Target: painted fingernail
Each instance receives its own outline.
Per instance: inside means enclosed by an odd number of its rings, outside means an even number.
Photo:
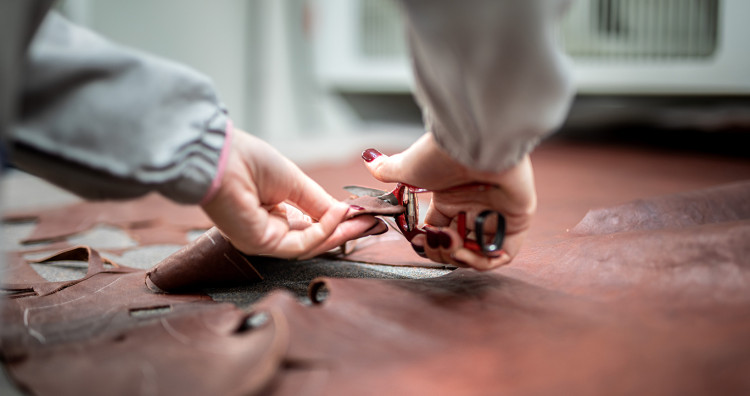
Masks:
[[[422,257],[426,257],[426,255],[424,247],[418,245],[412,244],[411,245],[413,249],[418,255]]]
[[[371,148],[369,148],[362,153],[362,158],[368,163],[372,161],[378,157],[382,155],[382,153],[375,149]]]
[[[440,231],[441,232],[438,232],[439,243],[441,247],[445,249],[449,249],[451,247],[452,241],[450,235],[444,232]]]
[[[350,207],[353,211],[354,210],[358,211],[365,210],[365,208],[358,205],[350,205]]]
[[[427,230],[426,228],[426,238],[427,244],[430,248],[435,249],[437,249],[440,245],[441,241],[440,240],[440,232],[428,228]]]

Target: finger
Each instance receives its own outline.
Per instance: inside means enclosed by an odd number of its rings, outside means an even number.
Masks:
[[[429,207],[426,213],[424,221],[426,225],[438,227],[445,227],[450,226],[453,220],[453,216],[448,216],[446,215],[436,208],[434,198],[430,203]]]
[[[368,149],[364,151],[362,156],[365,161],[365,165],[372,175],[378,180],[382,182],[397,182],[404,181],[403,167],[401,160],[402,156],[397,155],[393,157],[388,156],[381,153],[375,149]]]
[[[447,264],[450,263],[449,257],[449,253],[448,253],[455,244],[451,235],[448,231],[450,230],[434,227],[425,227],[425,241],[426,239],[425,252],[427,257],[433,261]]]
[[[290,163],[295,181],[293,189],[290,192],[286,200],[313,218],[317,220],[321,219],[338,201],[325,191],[320,185],[294,165]]]
[[[284,203],[278,206],[284,207],[284,211],[290,230],[302,230],[310,226],[313,222],[312,218],[308,215],[291,205]]]
[[[348,205],[336,203],[322,217],[319,222],[311,225],[303,230],[294,230],[283,233],[277,244],[268,254],[282,258],[296,258],[312,250],[322,244],[327,238],[331,236],[338,226],[344,219],[348,210]],[[269,228],[273,226],[269,224]]]
[[[373,216],[366,215],[359,216],[343,222],[337,226],[335,231],[321,244],[313,249],[309,252],[299,256],[298,260],[303,260],[311,258],[324,253],[341,245],[347,241],[369,235],[373,235],[387,231],[387,225],[383,222]]]

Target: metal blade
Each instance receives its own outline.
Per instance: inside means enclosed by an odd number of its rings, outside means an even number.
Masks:
[[[375,197],[387,202],[392,205],[399,205],[398,200],[395,195],[388,191],[380,190],[372,188],[356,186],[344,186],[343,189],[357,196],[368,196]]]

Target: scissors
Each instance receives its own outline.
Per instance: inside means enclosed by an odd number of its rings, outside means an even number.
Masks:
[[[368,196],[377,198],[390,205],[403,207],[405,211],[395,216],[395,221],[401,233],[411,242],[414,237],[421,234],[426,234],[424,228],[419,226],[419,207],[416,194],[430,192],[479,192],[498,187],[489,184],[475,183],[458,186],[443,190],[433,191],[413,186],[399,182],[393,191],[389,191],[357,186],[344,186],[345,190],[357,196]],[[504,216],[495,210],[484,210],[476,216],[474,229],[475,239],[473,240],[468,237],[466,221],[466,211],[459,212],[457,218],[457,231],[463,240],[463,247],[487,257],[495,257],[499,256],[505,236],[506,224]],[[485,231],[485,226],[494,215],[496,219],[496,228],[492,239],[486,238]]]

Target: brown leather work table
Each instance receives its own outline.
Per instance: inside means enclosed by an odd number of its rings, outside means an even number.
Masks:
[[[750,159],[682,151],[670,151],[654,148],[574,142],[558,140],[542,145],[533,155],[539,199],[538,212],[526,243],[527,247],[555,238],[577,224],[590,209],[613,206],[637,199],[698,189],[750,179]],[[250,306],[274,288],[287,288],[304,300],[309,282],[318,277],[410,279],[437,277],[452,271],[444,268],[399,267],[318,258],[301,262],[289,262],[271,259],[254,263],[266,278],[256,285],[213,289],[207,291],[214,300],[232,302],[242,307]],[[137,247],[137,242],[120,230],[107,226],[97,226],[93,230],[68,238],[70,245],[86,244],[101,250],[103,255],[121,264],[139,268],[149,268],[178,249],[177,245]],[[20,209],[59,206],[77,201],[75,197],[28,175],[13,171],[1,181],[5,209]],[[384,186],[368,176],[356,154],[346,165],[328,163],[304,169],[339,199],[348,195],[339,188],[350,183],[378,188]],[[3,224],[2,233],[2,249],[8,251],[20,249],[19,241],[31,232],[33,223]],[[74,279],[83,275],[86,268],[69,263],[63,265],[34,267],[48,280]],[[27,255],[31,259],[49,254],[42,245],[37,246],[41,252]],[[0,393],[9,394],[12,385],[0,384]],[[122,256],[107,252],[108,248],[112,252],[128,249]]]

